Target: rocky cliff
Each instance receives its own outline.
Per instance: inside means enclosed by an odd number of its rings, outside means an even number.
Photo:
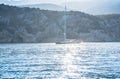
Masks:
[[[1,4],[0,7],[0,41],[1,43],[5,42],[10,43],[14,43],[18,42],[22,43],[27,42],[27,43],[31,42],[35,43],[48,42],[54,42],[57,40],[62,40],[63,38],[64,17],[64,12],[60,11],[41,10],[40,9],[32,8],[23,8],[12,6],[5,5]],[[120,41],[120,33],[119,35],[120,29],[120,15],[105,15],[95,16],[87,14],[80,12],[74,11],[71,11],[67,12],[67,37],[68,39],[72,39],[81,40],[89,42],[116,42]]]

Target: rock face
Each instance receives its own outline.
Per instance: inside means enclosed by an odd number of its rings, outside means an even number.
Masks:
[[[0,7],[0,42],[3,43],[5,42],[10,43],[14,43],[18,42],[23,43],[28,43],[30,42],[35,43],[50,42],[54,42],[57,40],[62,40],[63,38],[64,17],[64,12],[60,11],[41,10],[40,9],[30,8],[22,8],[13,6],[9,6],[1,4]],[[95,16],[87,14],[80,12],[71,11],[67,12],[67,38],[72,39],[81,40],[89,42],[116,42],[120,41],[120,33],[119,35],[120,29],[120,15],[107,15]]]

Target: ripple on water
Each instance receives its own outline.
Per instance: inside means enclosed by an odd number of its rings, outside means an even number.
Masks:
[[[120,44],[118,43],[87,43],[83,44],[75,44],[62,45],[36,44],[8,44],[0,45],[0,79],[10,78],[19,79],[120,79]]]

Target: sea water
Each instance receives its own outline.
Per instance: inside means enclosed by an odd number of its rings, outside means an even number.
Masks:
[[[0,44],[0,79],[120,79],[120,43],[90,43],[70,44],[28,44],[24,43],[26,44]]]

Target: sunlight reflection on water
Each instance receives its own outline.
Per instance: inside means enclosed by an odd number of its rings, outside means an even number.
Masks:
[[[73,45],[68,45],[70,46],[66,45],[64,47],[64,51],[66,52],[62,59],[62,61],[61,61],[63,64],[62,70],[64,70],[63,74],[60,76],[63,78],[65,78],[65,76],[69,76],[66,78],[70,77],[68,78],[78,78],[79,76],[79,74],[77,73],[73,73],[76,72],[78,67],[76,66],[78,65],[74,65],[73,62],[74,62],[73,59],[75,59],[75,55],[77,54],[77,47]]]
[[[120,78],[120,44],[118,43],[84,43],[80,44],[67,44],[63,45],[43,44],[6,44],[0,45],[0,79],[4,78],[23,79],[103,79],[115,79]]]

